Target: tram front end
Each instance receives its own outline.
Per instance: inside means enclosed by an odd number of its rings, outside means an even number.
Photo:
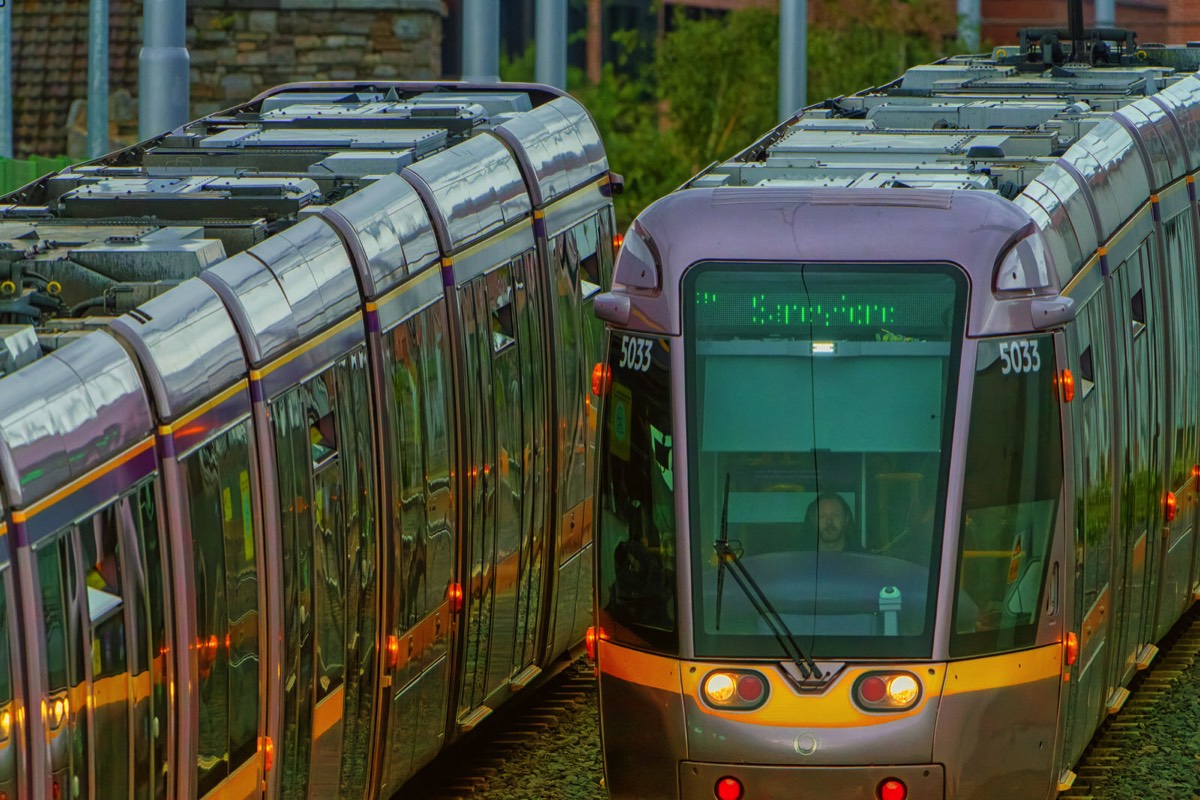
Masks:
[[[661,200],[635,221],[618,259],[613,291],[596,301],[609,326],[607,357],[593,371],[593,389],[602,399],[595,628],[606,780],[612,798],[744,798],[821,797],[911,800],[1053,797],[1061,752],[1059,711],[1071,669],[1064,656],[1062,380],[1057,367],[1053,276],[1040,238],[1022,211],[983,193],[875,192],[799,193],[687,190]],[[1000,291],[994,280],[1001,267],[1016,277]]]

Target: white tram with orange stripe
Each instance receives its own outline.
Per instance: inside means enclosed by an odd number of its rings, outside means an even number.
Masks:
[[[1132,34],[1104,29],[1082,35],[1079,63],[1063,62],[1060,31],[1024,31],[1021,46],[912,69],[892,84],[808,108],[729,161],[715,165],[640,215],[624,238],[611,291],[597,298],[597,313],[610,324],[607,357],[594,369],[593,390],[603,396],[597,514],[597,656],[607,788],[613,798],[747,799],[801,797],[921,800],[1052,797],[1074,781],[1073,767],[1101,720],[1121,708],[1131,676],[1155,657],[1156,643],[1193,602],[1200,573],[1196,538],[1200,411],[1197,201],[1193,178],[1200,164],[1200,50],[1135,46]]]
[[[595,126],[579,103],[539,85],[387,84],[292,84],[109,157],[47,177],[9,197],[0,212],[0,800],[101,800],[391,797],[418,768],[579,645],[590,617],[593,430],[586,371],[599,355],[600,331],[589,305],[612,271],[612,181]]]

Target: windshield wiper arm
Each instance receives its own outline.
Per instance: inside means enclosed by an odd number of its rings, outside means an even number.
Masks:
[[[728,509],[730,476],[727,472],[725,482],[720,537],[714,544],[718,559],[716,610],[716,627],[719,631],[721,605],[725,570],[727,565],[735,580],[756,611],[767,624],[786,654],[795,664],[805,680],[812,678],[819,680],[823,678],[823,673],[814,661],[802,651],[792,633],[781,616],[730,545],[728,534]]]
[[[730,474],[726,472],[724,488],[724,494],[720,525],[720,536],[718,541],[714,546],[718,554],[718,563],[715,616],[715,630],[720,630],[721,611],[727,554],[732,553],[728,541],[728,509],[730,486]]]

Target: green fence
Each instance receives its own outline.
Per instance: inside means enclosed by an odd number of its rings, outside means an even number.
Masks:
[[[72,164],[74,160],[65,156],[55,157],[48,157],[32,156],[29,160],[0,158],[0,195],[5,195],[49,173],[58,171]]]

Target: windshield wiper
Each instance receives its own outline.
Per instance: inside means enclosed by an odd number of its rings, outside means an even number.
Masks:
[[[740,560],[740,555],[730,545],[728,534],[728,511],[730,488],[730,474],[726,473],[721,518],[720,536],[714,544],[718,559],[716,606],[716,629],[719,630],[725,570],[728,566],[735,580],[756,611],[767,624],[787,655],[797,667],[803,679],[822,679],[824,675],[816,663],[801,650],[793,634],[761,588]]]

